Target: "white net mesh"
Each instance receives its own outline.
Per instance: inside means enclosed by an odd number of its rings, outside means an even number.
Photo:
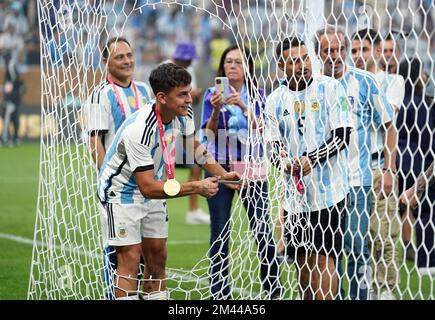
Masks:
[[[96,175],[86,143],[86,125],[83,120],[82,107],[92,91],[107,74],[100,62],[101,49],[111,36],[126,36],[135,50],[139,80],[147,82],[147,75],[157,62],[155,47],[146,42],[156,36],[151,30],[154,23],[162,40],[160,45],[171,54],[175,41],[188,39],[200,44],[211,38],[234,43],[249,50],[255,67],[255,75],[245,71],[245,80],[270,95],[285,77],[278,64],[274,48],[286,38],[297,35],[305,41],[315,73],[323,71],[321,59],[315,54],[313,38],[317,30],[327,24],[342,27],[348,40],[356,31],[366,28],[375,28],[384,40],[390,33],[400,48],[399,62],[406,71],[405,103],[399,102],[400,111],[392,118],[397,119],[399,135],[398,158],[411,160],[410,166],[399,166],[397,176],[402,175],[402,185],[396,182],[391,204],[392,216],[379,209],[372,212],[367,228],[350,233],[350,249],[338,260],[345,270],[339,274],[344,299],[351,297],[352,280],[359,299],[363,298],[360,290],[373,291],[378,297],[391,291],[397,299],[434,299],[434,281],[426,275],[435,269],[434,234],[434,187],[426,187],[415,217],[406,214],[402,223],[398,206],[399,188],[408,187],[417,176],[434,158],[433,130],[435,123],[433,111],[434,77],[434,32],[435,12],[432,1],[272,1],[258,0],[216,1],[186,0],[172,1],[144,0],[140,1],[42,0],[38,2],[41,41],[42,127],[47,134],[41,141],[41,158],[39,194],[32,265],[28,297],[32,299],[104,299],[110,290],[114,269],[106,275],[96,193]],[[313,244],[307,239],[312,227],[304,212],[313,188],[326,188],[322,179],[313,187],[308,176],[304,178],[305,193],[299,192],[295,180],[284,173],[283,160],[312,150],[306,136],[299,141],[286,140],[285,132],[281,132],[283,147],[280,167],[272,165],[270,156],[257,156],[255,162],[259,171],[262,164],[267,166],[267,181],[249,185],[234,202],[228,221],[206,255],[185,269],[167,265],[167,285],[170,297],[176,299],[225,299],[231,295],[233,299],[295,299],[301,296],[299,283],[314,281],[315,266],[308,280],[298,275],[296,264],[292,262],[294,247],[313,250]],[[355,237],[370,244],[368,260],[351,271],[348,261],[365,256],[357,250]],[[258,131],[249,126],[247,145],[253,148],[260,146],[266,151],[266,131]],[[404,242],[401,228],[407,221],[418,236],[411,247]],[[418,70],[426,73],[426,84],[422,86],[413,75],[412,59],[419,62]],[[308,97],[307,104],[298,106],[301,115],[318,107]],[[410,262],[404,258],[408,248],[417,249],[417,260]],[[248,105],[261,104],[261,96],[257,93],[248,97]],[[375,200],[379,193],[373,187],[363,190],[366,201],[371,194]],[[301,263],[302,269],[320,264],[319,257]],[[200,55],[207,56],[212,45],[220,46],[217,41],[200,48]],[[346,48],[347,56],[344,62],[351,66],[351,40]],[[277,244],[286,244],[283,260],[277,254]],[[327,160],[322,170],[332,169],[331,160]],[[262,110],[258,118],[265,122],[267,114]],[[332,57],[332,41],[325,54]],[[298,150],[291,150],[290,143],[299,144]],[[337,185],[333,185],[328,192],[335,192]],[[325,241],[327,230],[321,229],[325,236],[320,242]],[[351,216],[349,207],[345,212],[346,217]],[[358,227],[363,223],[361,218],[355,223]],[[281,97],[282,105],[289,102]]]

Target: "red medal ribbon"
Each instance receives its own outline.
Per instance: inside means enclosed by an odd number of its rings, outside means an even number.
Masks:
[[[162,151],[164,159],[167,177],[169,179],[174,179],[175,173],[174,175],[175,169],[175,146],[174,142],[175,138],[174,134],[172,134],[172,142],[171,140],[172,147],[170,151],[170,156],[167,152],[167,144],[164,138],[164,129],[160,113],[156,105],[155,110],[155,111],[157,119],[158,128],[160,141],[162,146]],[[175,125],[174,124],[174,128],[173,131],[175,129]]]
[[[125,119],[126,117],[125,109],[120,96],[118,89],[113,80],[110,74],[109,74],[107,78],[107,79],[111,85],[115,93],[117,100]],[[139,108],[139,102],[137,90],[136,85],[135,85],[133,80],[131,80],[132,89],[133,89],[135,97],[135,106],[136,112]]]

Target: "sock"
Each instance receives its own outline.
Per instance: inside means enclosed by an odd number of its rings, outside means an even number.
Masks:
[[[142,293],[141,296],[143,300],[169,300],[169,296],[167,292],[168,291],[157,291],[159,292],[146,293]]]
[[[135,295],[121,297],[117,297],[116,300],[139,300],[139,298],[137,294]]]

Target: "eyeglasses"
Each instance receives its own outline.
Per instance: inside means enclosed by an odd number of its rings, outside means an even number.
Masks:
[[[225,59],[224,62],[225,64],[232,65],[233,63],[239,66],[242,66],[243,65],[243,61],[240,59]]]

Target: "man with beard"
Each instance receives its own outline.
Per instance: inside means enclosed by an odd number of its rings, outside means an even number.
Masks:
[[[313,74],[307,48],[303,41],[295,37],[283,41],[275,48],[279,68],[285,72],[286,77],[267,99],[266,108],[266,141],[272,145],[272,161],[277,166],[283,165],[286,173],[284,208],[284,233],[288,244],[287,252],[291,252],[295,259],[298,272],[300,294],[305,300],[318,299],[331,300],[335,298],[338,288],[338,281],[335,263],[342,249],[342,234],[340,226],[343,218],[346,200],[349,190],[346,166],[347,158],[347,147],[352,126],[348,101],[343,86],[337,81],[319,74]],[[290,225],[290,215],[298,220],[294,225]],[[300,202],[295,206],[295,196],[299,192]],[[284,161],[282,153],[287,155]]]

